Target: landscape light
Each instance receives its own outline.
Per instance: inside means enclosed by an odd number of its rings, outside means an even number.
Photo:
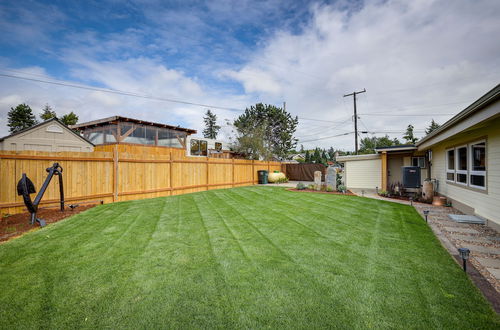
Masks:
[[[465,273],[466,271],[466,260],[469,259],[470,250],[467,248],[459,248],[458,250],[461,258],[463,261],[463,269]]]
[[[428,221],[428,215],[430,211],[428,210],[424,210],[423,212],[425,216],[426,224]]]
[[[413,197],[411,197],[409,199],[410,201],[410,205],[413,206]]]

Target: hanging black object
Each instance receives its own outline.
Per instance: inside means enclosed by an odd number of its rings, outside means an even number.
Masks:
[[[62,173],[63,169],[58,163],[54,163],[51,167],[47,168],[48,175],[46,179],[36,197],[34,201],[31,200],[31,194],[36,192],[33,182],[23,172],[22,176],[17,185],[17,191],[18,195],[22,195],[25,204],[27,208],[31,215],[30,223],[33,225],[38,222],[42,228],[46,225],[45,221],[36,217],[38,206],[53,176],[56,175],[59,177],[60,203],[60,208],[62,212],[64,209],[64,197],[63,182]]]

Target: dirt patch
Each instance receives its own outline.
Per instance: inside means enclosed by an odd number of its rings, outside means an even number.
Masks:
[[[26,232],[39,229],[41,227],[37,224],[33,225],[29,224],[30,218],[30,213],[29,212],[7,216],[0,219],[0,242],[6,241],[15,237],[20,236]],[[55,223],[63,219],[79,213],[97,205],[82,205],[72,210],[68,208],[61,212],[58,208],[54,208],[38,209],[37,217],[45,220],[47,224]]]
[[[289,191],[304,192],[320,193],[327,194],[339,195],[342,195],[357,196],[349,190],[348,190],[344,193],[336,191],[329,192],[327,191],[320,191],[309,189],[307,189],[299,190],[295,188],[286,189]]]

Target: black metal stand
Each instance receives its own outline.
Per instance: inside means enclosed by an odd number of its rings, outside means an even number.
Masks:
[[[43,228],[46,224],[45,221],[41,219],[37,218],[38,207],[45,192],[53,176],[55,175],[59,176],[60,205],[61,212],[64,210],[64,198],[63,181],[62,174],[63,168],[57,163],[55,163],[50,167],[45,170],[49,173],[33,202],[31,199],[30,194],[36,192],[33,182],[23,172],[21,180],[18,182],[17,189],[18,195],[22,195],[25,204],[29,212],[31,213],[30,222],[33,226],[37,221]]]

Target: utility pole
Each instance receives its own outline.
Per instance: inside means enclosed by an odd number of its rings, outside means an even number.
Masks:
[[[286,111],[286,103],[284,100],[283,105],[283,110]]]
[[[363,89],[363,91],[356,92],[356,91],[352,93],[344,95],[344,97],[353,96],[354,106],[354,117],[355,137],[355,153],[357,156],[358,152],[358,134],[357,121],[358,117],[357,116],[356,99],[356,95],[358,94],[365,93],[367,89]]]

